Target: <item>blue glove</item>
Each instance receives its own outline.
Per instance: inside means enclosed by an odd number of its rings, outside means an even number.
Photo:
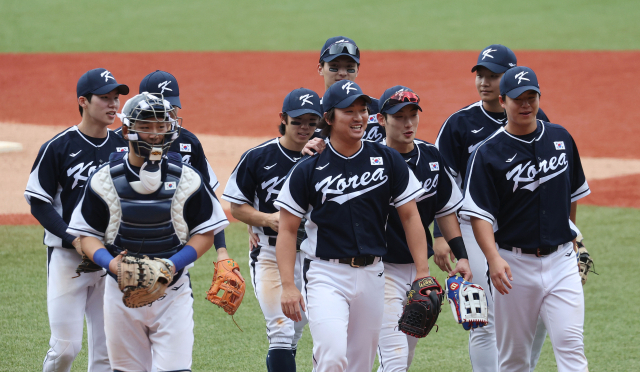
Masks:
[[[462,277],[454,276],[447,279],[446,285],[447,291],[447,298],[452,310],[455,321],[463,325],[464,330],[469,330],[472,328],[482,327],[488,323],[488,312],[486,295],[482,287],[476,284],[466,281]]]

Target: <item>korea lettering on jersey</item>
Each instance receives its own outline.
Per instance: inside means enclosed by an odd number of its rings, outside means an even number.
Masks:
[[[582,167],[578,151],[572,137],[563,127],[538,120],[538,128],[531,140],[511,135],[502,127],[478,147],[469,163],[465,191],[465,201],[459,214],[479,218],[490,222],[494,227],[496,242],[522,248],[534,248],[543,246],[564,244],[577,236],[569,225],[570,203],[588,195],[590,191]]]
[[[108,162],[110,154],[124,147],[128,150],[128,145],[121,137],[108,130],[106,139],[96,140],[91,140],[81,133],[77,126],[73,126],[59,134],[42,146],[34,163],[24,195],[29,203],[33,197],[52,204],[55,210],[61,215],[64,222],[69,223],[73,209],[91,174],[104,163]],[[51,247],[58,247],[73,248],[58,237],[45,230],[44,244]]]
[[[293,168],[286,180],[274,205],[278,208],[282,208],[299,217],[306,217],[307,221],[305,227],[308,237],[302,244],[301,249],[309,256],[329,259],[344,258],[367,255],[383,256],[386,252],[385,227],[388,215],[393,206],[398,207],[414,199],[423,193],[423,189],[398,152],[378,143],[363,141],[360,150],[352,156],[346,157],[335,151],[329,139],[325,151],[321,154],[304,158]]]
[[[410,152],[402,155],[407,164],[421,184],[424,193],[416,198],[417,205],[427,238],[429,247],[432,247],[432,238],[428,227],[435,219],[453,213],[462,206],[462,194],[456,185],[453,177],[450,173],[445,161],[435,146],[427,142],[415,139],[414,142],[415,148]],[[384,262],[404,264],[413,262],[402,223],[397,210],[391,210],[389,217],[387,231],[387,238],[388,252],[383,258]]]
[[[377,114],[372,114],[374,115],[370,115],[368,121],[365,132],[362,139],[376,142],[380,142],[386,138],[386,132],[384,127],[379,125],[377,118]]]
[[[275,138],[249,150],[243,154],[240,161],[232,173],[222,196],[223,199],[236,204],[249,204],[259,211],[265,213],[274,213],[278,211],[273,204],[279,194],[287,175],[291,169],[301,157],[300,152],[289,150],[281,146],[278,138]],[[254,227],[253,231],[260,237],[260,242],[265,243],[268,236],[277,236],[277,232],[268,227]]]
[[[458,111],[450,116],[445,122],[441,128],[437,138],[435,144],[446,161],[450,168],[450,172],[454,176],[459,187],[462,187],[462,182],[465,178],[466,174],[466,167],[470,156],[477,147],[483,141],[497,130],[506,124],[506,115],[503,113],[490,113],[485,110],[481,100]],[[540,109],[536,117],[547,122],[549,121],[545,113]]]

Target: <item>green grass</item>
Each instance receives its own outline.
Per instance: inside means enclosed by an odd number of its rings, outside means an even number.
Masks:
[[[640,302],[633,285],[638,282],[635,276],[638,260],[637,229],[640,224],[640,210],[579,206],[578,224],[586,237],[585,241],[596,263],[597,276],[592,274],[585,288],[586,306],[585,345],[591,371],[629,371],[640,370],[640,346],[635,341],[640,325],[638,318],[632,315],[640,306]],[[46,250],[41,243],[42,228],[33,226],[0,226],[0,268],[1,274],[0,311],[0,328],[4,337],[0,337],[0,371],[34,371],[39,369],[48,347],[49,332],[46,308]],[[204,295],[210,284],[213,269],[211,263],[216,255],[209,251],[191,271],[195,302],[195,328],[194,371],[264,371],[267,345],[264,320],[250,285],[247,286],[247,296],[234,318],[245,332],[240,332],[225,313],[205,300]],[[453,321],[448,305],[445,304],[439,323],[439,332],[431,334],[418,344],[413,365],[413,370],[470,371],[467,349],[467,333]],[[227,241],[232,256],[240,263],[244,277],[249,278],[246,232],[243,224],[235,223],[227,231]],[[300,344],[297,359],[298,371],[311,370],[311,338],[307,329]],[[546,341],[537,371],[556,371],[550,342]],[[86,371],[86,341],[73,367],[72,371]],[[439,281],[445,277],[436,268]]]
[[[160,51],[188,50],[207,51],[232,50],[319,50],[326,38],[341,34],[354,38],[364,50],[479,50],[489,44],[502,43],[514,49],[607,50],[640,49],[640,28],[636,26],[640,13],[640,2],[629,0],[545,0],[535,1],[461,0],[457,1],[409,0],[400,2],[384,0],[358,0],[346,2],[341,0],[310,1],[282,0],[273,1],[255,0],[221,1],[199,0],[188,1],[114,0],[107,2],[60,0],[0,0],[0,52]]]

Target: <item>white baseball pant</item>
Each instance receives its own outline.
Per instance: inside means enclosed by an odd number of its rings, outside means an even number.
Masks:
[[[499,355],[500,372],[530,372],[530,364],[531,348],[535,335],[538,317],[542,318],[551,340],[559,372],[587,371],[587,360],[584,353],[583,328],[584,322],[584,297],[572,242],[567,242],[558,251],[543,257],[537,257],[532,254],[522,254],[520,249],[515,248],[511,251],[498,249],[501,257],[509,264],[513,276],[512,287],[507,295],[501,295],[494,291],[496,324],[495,328]]]
[[[371,371],[375,358],[384,310],[384,266],[378,257],[373,265],[356,268],[337,262],[306,258],[303,267],[304,290],[303,294],[306,304],[307,316],[313,341],[313,354],[314,372],[354,372]]]
[[[83,273],[80,277],[73,278],[76,274],[75,270],[82,260],[80,255],[73,249],[69,249],[58,247],[49,247],[47,265],[47,307],[51,333],[50,346],[43,363],[43,372],[67,372],[71,370],[72,364],[81,348],[82,344],[84,320],[86,316],[88,349],[88,372],[111,372],[105,339],[103,316],[103,306],[105,279],[105,272]]]

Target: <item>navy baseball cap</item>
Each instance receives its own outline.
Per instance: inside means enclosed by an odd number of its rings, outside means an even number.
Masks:
[[[356,63],[360,64],[360,54],[359,49],[356,44],[352,39],[342,36],[337,36],[328,39],[321,50],[320,61],[328,62],[338,57],[343,55],[351,57]]]
[[[422,110],[419,105],[420,99],[410,88],[398,85],[386,90],[382,95],[379,101],[381,106],[380,111],[381,114],[387,113],[390,114],[394,114],[407,105],[415,105],[421,112]]]
[[[529,90],[533,90],[541,94],[538,82],[537,77],[533,70],[527,67],[521,66],[515,68],[509,69],[502,77],[500,81],[500,93],[501,95],[505,94],[514,100],[523,93]]]
[[[332,108],[345,108],[351,105],[356,100],[362,96],[367,104],[371,103],[371,99],[368,95],[364,94],[359,86],[354,81],[343,80],[335,83],[326,91],[322,101],[323,112],[327,112]]]
[[[478,57],[477,64],[472,68],[471,72],[475,72],[480,66],[483,66],[495,73],[503,73],[509,69],[517,66],[517,59],[513,51],[504,45],[494,44],[485,48]]]
[[[140,84],[139,93],[148,92],[158,94],[162,94],[163,98],[171,103],[172,106],[176,106],[182,109],[179,97],[179,88],[177,80],[173,75],[167,72],[159,70],[154,71],[143,78]]]
[[[129,93],[129,86],[122,84],[118,84],[116,80],[109,71],[103,68],[97,68],[88,71],[80,77],[77,83],[77,97],[80,97],[90,93],[98,95],[105,94],[117,89],[119,94],[126,95]]]
[[[300,88],[294,90],[286,95],[283,103],[282,112],[293,118],[301,116],[308,113],[315,114],[322,118],[322,109],[319,96],[317,93],[309,89],[304,88]]]

